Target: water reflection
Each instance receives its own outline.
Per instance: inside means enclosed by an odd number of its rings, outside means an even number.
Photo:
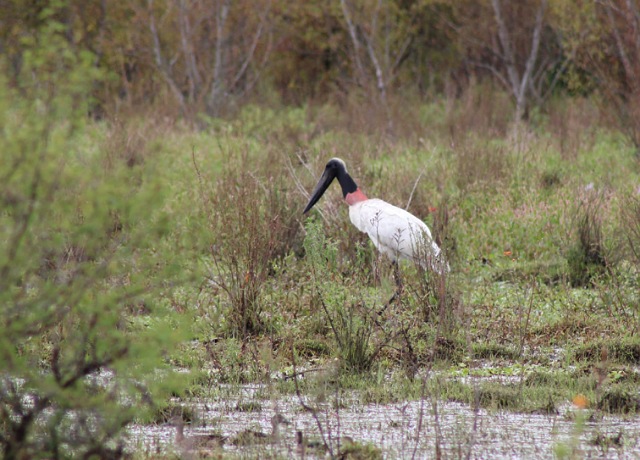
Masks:
[[[237,412],[238,401],[259,395],[261,388],[245,387],[231,399],[195,402],[187,404],[201,420],[200,426],[185,428],[185,435],[216,432],[232,437],[248,427],[268,431],[271,427],[271,418],[277,412],[284,414],[293,423],[283,429],[282,438],[277,444],[259,447],[265,452],[296,456],[296,432],[301,431],[311,438],[325,438],[335,455],[339,449],[340,440],[350,437],[361,443],[371,443],[383,449],[385,458],[434,458],[438,449],[447,457],[466,457],[470,451],[470,458],[551,458],[560,451],[572,453],[578,457],[621,458],[640,458],[640,418],[600,417],[593,421],[579,422],[581,412],[569,404],[560,410],[559,415],[517,414],[506,412],[493,412],[482,409],[475,411],[463,404],[438,402],[436,407],[426,400],[394,404],[376,405],[361,405],[342,397],[339,409],[328,403],[315,416],[304,410],[295,396],[261,401],[262,410],[258,412]],[[175,430],[171,425],[161,426],[131,426],[131,447],[148,453],[174,451]],[[224,446],[225,450],[245,449],[240,447]],[[622,439],[622,446],[616,445],[616,438]]]

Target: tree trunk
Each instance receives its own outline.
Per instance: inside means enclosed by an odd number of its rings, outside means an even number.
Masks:
[[[517,63],[514,51],[513,38],[510,34],[502,13],[500,0],[492,0],[492,5],[498,29],[498,35],[503,54],[503,60],[507,74],[507,79],[511,92],[516,104],[515,115],[515,121],[518,122],[522,121],[526,118],[528,110],[528,103],[530,84],[538,57],[542,31],[544,14],[546,7],[547,0],[541,0],[537,13],[531,41],[531,49],[521,76],[518,70]]]
[[[214,63],[212,71],[213,75],[213,79],[207,101],[207,113],[212,116],[216,116],[219,112],[220,102],[220,96],[224,89],[223,74],[222,68],[224,63],[223,54],[225,50],[225,35],[224,31],[230,7],[231,0],[223,0],[216,14],[216,35]]]

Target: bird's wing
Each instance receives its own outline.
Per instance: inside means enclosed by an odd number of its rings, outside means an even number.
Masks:
[[[378,199],[371,199],[361,204],[356,220],[352,222],[362,231],[368,234],[378,249],[389,256],[394,260],[401,258],[415,261],[425,265],[423,261],[436,257],[440,254],[440,249],[433,239],[430,231],[426,224],[416,217],[404,210]]]

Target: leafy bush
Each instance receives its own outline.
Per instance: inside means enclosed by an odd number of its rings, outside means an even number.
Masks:
[[[159,195],[155,186],[132,179],[130,170],[125,167],[104,171],[101,157],[78,150],[76,146],[89,109],[91,85],[102,76],[94,70],[92,55],[73,52],[55,21],[46,16],[54,11],[43,10],[43,25],[26,40],[20,87],[11,87],[0,76],[0,125],[4,127],[0,142],[3,159],[0,163],[0,401],[0,444],[5,458],[116,457],[123,455],[123,428],[172,381],[162,355],[177,338],[167,313],[156,300],[162,283],[172,280],[171,265],[157,261],[153,242],[167,231],[166,222],[158,211]],[[143,323],[134,321],[128,313],[136,304],[155,314]]]

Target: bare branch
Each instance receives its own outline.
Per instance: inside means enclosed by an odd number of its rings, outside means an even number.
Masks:
[[[193,39],[191,29],[187,8],[185,4],[185,0],[179,0],[179,25],[182,49],[185,60],[187,76],[189,83],[189,97],[190,101],[194,100],[200,89],[201,83],[201,78],[197,68],[195,55],[192,44]]]
[[[575,56],[575,52],[573,52],[564,59],[559,69],[556,71],[552,80],[548,85],[545,92],[541,96],[541,100],[543,101],[547,99],[553,91],[560,80],[560,79],[564,74],[566,70],[569,65],[573,60]]]
[[[231,0],[223,0],[222,4],[216,13],[216,32],[215,55],[212,74],[213,78],[207,102],[208,110],[213,114],[217,113],[217,109],[218,97],[223,88],[222,75],[223,53],[224,49],[223,45],[224,39],[224,29],[227,19],[230,7]]]
[[[535,63],[537,59],[541,37],[544,13],[547,0],[541,0],[540,8],[537,10],[535,26],[533,33],[531,49],[525,68],[519,90],[520,97],[523,98],[527,88],[529,79],[533,72]],[[492,0],[495,2],[499,0]]]
[[[519,121],[524,117],[527,104],[527,93],[530,88],[529,82],[534,72],[540,45],[543,25],[543,21],[547,0],[541,0],[537,13],[531,41],[531,48],[522,75],[519,74],[518,68],[513,46],[513,39],[510,35],[505,21],[502,12],[500,0],[492,0],[494,15],[498,28],[498,36],[505,58],[504,62],[511,91],[516,103],[516,120]]]
[[[170,69],[175,61],[175,58],[168,66],[166,63],[162,53],[159,37],[155,21],[155,17],[153,11],[153,0],[147,0],[149,15],[149,30],[150,30],[153,42],[153,48],[156,65],[161,74],[179,103],[184,112],[185,104],[184,98],[178,86],[171,75]]]
[[[250,63],[253,59],[254,54],[258,43],[261,38],[263,29],[270,11],[271,7],[271,3],[269,3],[269,7],[265,10],[261,17],[259,26],[254,36],[252,43],[245,59],[238,71],[230,86],[233,89],[244,75]]]
[[[365,76],[364,68],[360,59],[360,43],[357,37],[356,29],[353,23],[345,0],[341,0],[341,5],[344,17],[347,24],[348,29],[354,49],[354,60],[356,64],[357,69],[361,79],[363,79]]]
[[[408,200],[406,206],[405,205],[405,210],[408,210],[409,207],[416,189],[419,182],[423,174],[423,171],[421,171],[415,181]]]
[[[287,163],[287,168],[294,183],[298,191],[304,196],[306,200],[309,200],[310,195],[302,184],[296,173],[295,169],[292,164],[291,160],[288,156],[286,157]],[[296,152],[296,155],[301,164],[306,168],[309,173],[313,176],[311,169],[308,164],[304,161],[299,152]],[[319,207],[317,209],[322,219],[325,223],[329,221],[323,212]]]
[[[254,78],[246,84],[244,89],[242,93],[246,92],[253,88],[259,80],[261,75],[261,71],[265,68],[269,58],[271,54],[271,50],[273,46],[272,34],[268,34],[269,37],[263,57],[255,72]]]
[[[364,34],[367,45],[367,50],[370,58],[375,70],[376,80],[378,89],[380,93],[381,98],[384,104],[386,101],[386,87],[384,79],[383,72],[373,48],[372,41],[366,34]]]
[[[493,5],[495,19],[498,27],[498,34],[504,55],[504,59],[507,70],[507,73],[513,94],[517,97],[517,93],[518,83],[520,79],[517,72],[514,53],[511,44],[511,39],[506,24],[502,15],[500,0],[492,0],[492,7]]]
[[[407,38],[400,48],[394,61],[389,70],[389,74],[393,75],[406,56],[406,52],[408,48],[413,40],[412,36]]]
[[[494,66],[480,61],[472,60],[467,61],[476,67],[483,68],[489,70],[505,88],[507,90],[511,91],[511,87],[507,78]]]
[[[625,45],[621,36],[620,31],[613,14],[611,2],[608,2],[604,5],[617,46],[618,54],[622,63],[628,83],[632,87],[636,86],[636,82],[637,76],[629,59]]]

